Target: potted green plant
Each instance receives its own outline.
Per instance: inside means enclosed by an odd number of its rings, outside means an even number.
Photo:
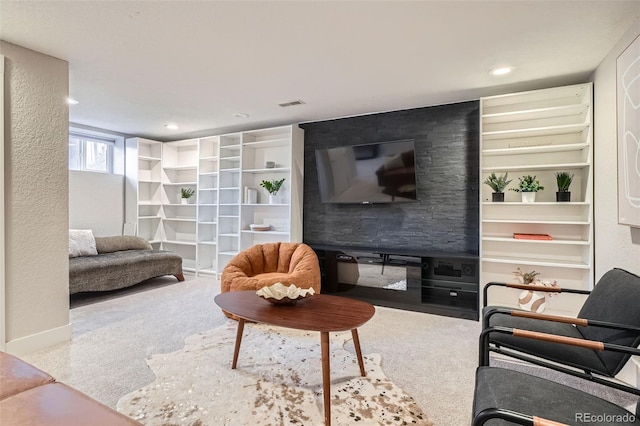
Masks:
[[[187,204],[189,203],[189,199],[194,195],[195,191],[194,189],[190,188],[181,188],[181,203],[183,204]]]
[[[569,190],[571,184],[574,176],[574,174],[570,174],[567,172],[556,172],[556,179],[557,184],[556,201],[559,202],[567,202],[571,201],[571,193]]]
[[[512,180],[507,180],[508,172],[501,176],[497,176],[494,171],[485,179],[484,183],[493,189],[492,198],[493,202],[504,202],[504,190],[511,181]]]
[[[270,204],[275,204],[275,197],[278,192],[282,186],[286,178],[279,180],[274,179],[270,180],[263,180],[259,185],[266,189],[269,194],[269,200]]]
[[[529,203],[535,202],[535,194],[539,191],[544,190],[544,188],[536,178],[536,176],[526,175],[517,179],[519,179],[518,188],[511,188],[512,191],[519,192],[522,194],[522,202]]]

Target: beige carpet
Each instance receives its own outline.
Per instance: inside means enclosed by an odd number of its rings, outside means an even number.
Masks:
[[[231,366],[237,323],[231,320],[227,324],[209,331],[188,337],[184,348],[173,353],[153,355],[147,362],[157,378],[154,382],[121,398],[117,405],[118,410],[148,426],[172,424],[197,425],[271,426],[290,425],[323,425],[323,399],[319,333],[287,329],[259,324],[246,324],[237,370],[232,370]],[[377,354],[364,354],[366,377],[360,376],[356,357],[344,348],[353,346],[350,333],[331,333],[331,416],[333,425],[432,425],[415,400],[386,377],[381,367],[381,356]]]

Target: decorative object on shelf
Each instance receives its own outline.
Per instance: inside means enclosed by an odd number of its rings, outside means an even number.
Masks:
[[[547,234],[525,233],[514,233],[513,236],[514,239],[538,240],[552,240],[551,236]]]
[[[181,203],[183,204],[187,204],[189,203],[189,199],[194,195],[195,191],[194,189],[190,188],[181,188]]]
[[[271,226],[272,225],[266,224],[250,224],[249,226],[250,230],[255,231],[266,231],[270,230]]]
[[[571,192],[568,190],[572,182],[574,175],[567,172],[556,172],[556,178],[558,191],[556,193],[556,202],[571,202]]]
[[[640,126],[638,125],[640,116],[638,83],[640,74],[639,62],[640,58],[640,36],[636,38],[618,57],[616,63],[617,74],[616,78],[617,88],[617,131],[618,161],[617,165],[618,171],[618,222],[623,225],[640,228]]]
[[[282,186],[286,178],[279,180],[273,179],[268,181],[263,179],[260,185],[268,191],[269,195],[269,204],[275,204],[276,202],[275,197],[278,192]]]
[[[535,202],[535,194],[539,191],[544,190],[544,188],[536,178],[536,176],[526,175],[517,179],[519,180],[518,188],[511,188],[512,191],[518,192],[522,193],[522,202],[527,203],[531,203]]]
[[[521,309],[537,313],[540,313],[544,311],[546,303],[546,296],[551,297],[556,293],[548,293],[529,290],[524,290],[519,295],[518,304]],[[523,272],[519,267],[513,273],[522,284],[538,286],[554,287],[557,286],[557,281],[541,280],[536,278],[540,273],[534,270],[530,272]]]
[[[275,168],[275,162],[271,161],[266,161],[265,166],[265,168]]]
[[[497,176],[494,171],[485,179],[484,183],[492,188],[494,192],[492,194],[492,202],[504,202],[504,190],[507,186],[512,180],[507,180],[508,172],[501,176]]]
[[[298,287],[294,284],[287,286],[279,282],[273,284],[273,285],[261,288],[256,293],[257,295],[271,303],[278,304],[294,304],[299,300],[315,294],[314,288],[302,288]]]

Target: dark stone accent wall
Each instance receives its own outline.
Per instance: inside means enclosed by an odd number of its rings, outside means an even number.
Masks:
[[[461,103],[383,113],[357,117],[301,124],[305,132],[305,144],[303,234],[305,243],[339,245],[352,247],[397,248],[455,253],[478,254],[479,245],[479,101],[470,101]],[[415,139],[418,203],[364,204],[323,204],[320,200],[315,158],[315,149],[397,140]]]

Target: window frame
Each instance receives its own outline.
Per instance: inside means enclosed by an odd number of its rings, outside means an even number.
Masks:
[[[78,168],[71,168],[71,163],[69,160],[69,170],[113,174],[115,174],[114,169],[114,152],[116,145],[116,140],[111,138],[97,136],[70,130],[69,133],[69,143],[72,139],[76,139],[80,140],[78,158],[79,161]],[[103,144],[107,146],[106,170],[99,170],[87,168],[86,160],[87,142],[98,143]]]

